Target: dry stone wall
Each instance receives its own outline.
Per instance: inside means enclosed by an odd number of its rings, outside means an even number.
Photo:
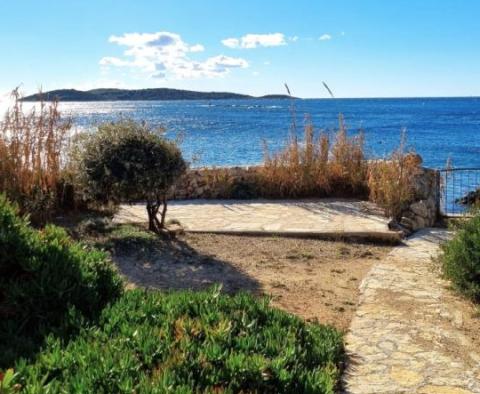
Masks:
[[[249,167],[231,167],[209,168],[197,168],[188,170],[186,174],[178,181],[170,197],[173,199],[227,199],[234,198],[243,199],[256,197],[254,188],[259,168],[258,166],[253,166]]]

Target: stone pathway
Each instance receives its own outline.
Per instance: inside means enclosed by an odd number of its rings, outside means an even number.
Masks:
[[[235,234],[274,234],[285,235],[331,237],[374,238],[395,241],[400,239],[400,233],[388,230],[388,221],[373,203],[362,201],[331,199],[311,200],[196,200],[174,201],[169,203],[167,214],[167,219],[177,219],[187,232],[201,232]],[[122,205],[119,212],[114,220],[121,223],[130,222],[146,222],[146,211],[143,203],[133,205]]]
[[[408,239],[405,246],[395,247],[386,259],[374,266],[362,283],[360,304],[346,337],[346,348],[349,355],[349,362],[345,376],[344,386],[347,393],[400,393],[455,394],[480,393],[480,351],[462,331],[462,313],[466,303],[447,289],[448,283],[441,279],[431,258],[438,250],[438,243],[446,239],[448,232],[440,229],[424,229]]]

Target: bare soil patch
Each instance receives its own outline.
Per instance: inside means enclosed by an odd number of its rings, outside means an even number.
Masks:
[[[219,283],[226,292],[248,291],[258,295],[266,295],[271,297],[273,305],[306,319],[330,324],[342,330],[347,329],[356,307],[360,283],[374,262],[384,257],[391,248],[386,246],[306,239],[198,234],[187,234],[172,240],[161,239],[139,230],[126,238],[109,235],[107,245],[113,246],[113,259],[131,287],[141,286],[166,290],[179,289],[204,289]],[[126,233],[135,232],[132,225]],[[148,237],[138,242],[137,238]]]

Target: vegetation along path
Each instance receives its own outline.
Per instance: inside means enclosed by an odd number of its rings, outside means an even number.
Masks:
[[[480,325],[472,306],[454,294],[448,287],[448,282],[441,279],[433,257],[438,251],[438,244],[448,236],[447,231],[438,229],[424,229],[408,239],[404,245],[395,248],[367,274],[361,286],[360,304],[352,321],[346,340],[346,347],[349,358],[344,385],[347,393],[406,393],[457,394],[480,393],[480,342],[478,335]]]
[[[263,234],[270,234],[304,236],[312,236],[322,238],[343,237],[381,239],[389,241],[399,241],[400,233],[388,229],[388,221],[373,203],[364,201],[333,199],[312,199],[308,200],[198,200],[175,201],[168,204],[167,219],[177,219],[187,232],[197,232],[252,235]],[[147,222],[144,204],[135,205],[122,205],[115,219],[117,223]]]

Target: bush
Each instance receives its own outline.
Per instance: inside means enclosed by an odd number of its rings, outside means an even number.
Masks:
[[[170,188],[186,168],[186,164],[174,142],[170,142],[156,134],[145,125],[126,120],[114,123],[105,124],[99,127],[97,132],[84,139],[80,154],[80,171],[87,193],[95,200],[118,203],[122,201],[146,200],[149,219],[149,229],[158,232],[163,228],[167,206],[166,195]],[[160,207],[163,207],[160,221],[157,217]]]
[[[87,249],[81,244],[72,241],[62,229],[50,225],[41,231],[32,229],[25,218],[18,217],[18,209],[8,202],[5,196],[0,196],[0,366],[4,366],[17,357],[32,352],[45,335],[51,332],[65,333],[77,324],[73,320],[94,318],[106,304],[118,297],[122,291],[122,282],[110,264],[105,253]]]
[[[473,218],[458,225],[454,238],[443,245],[442,248],[443,253],[440,257],[444,274],[447,278],[451,280],[454,287],[461,293],[476,303],[480,303],[480,213],[477,213]]]
[[[51,340],[46,349],[33,365],[17,363],[15,382],[32,392],[161,393],[169,392],[182,393],[218,392],[233,393],[334,393],[339,379],[343,354],[341,335],[332,328],[315,324],[308,324],[289,314],[269,307],[267,301],[243,294],[232,297],[219,294],[218,290],[203,292],[177,292],[168,294],[136,290],[128,292],[114,305],[104,310],[98,327],[84,330],[77,338],[65,346],[58,340]]]

